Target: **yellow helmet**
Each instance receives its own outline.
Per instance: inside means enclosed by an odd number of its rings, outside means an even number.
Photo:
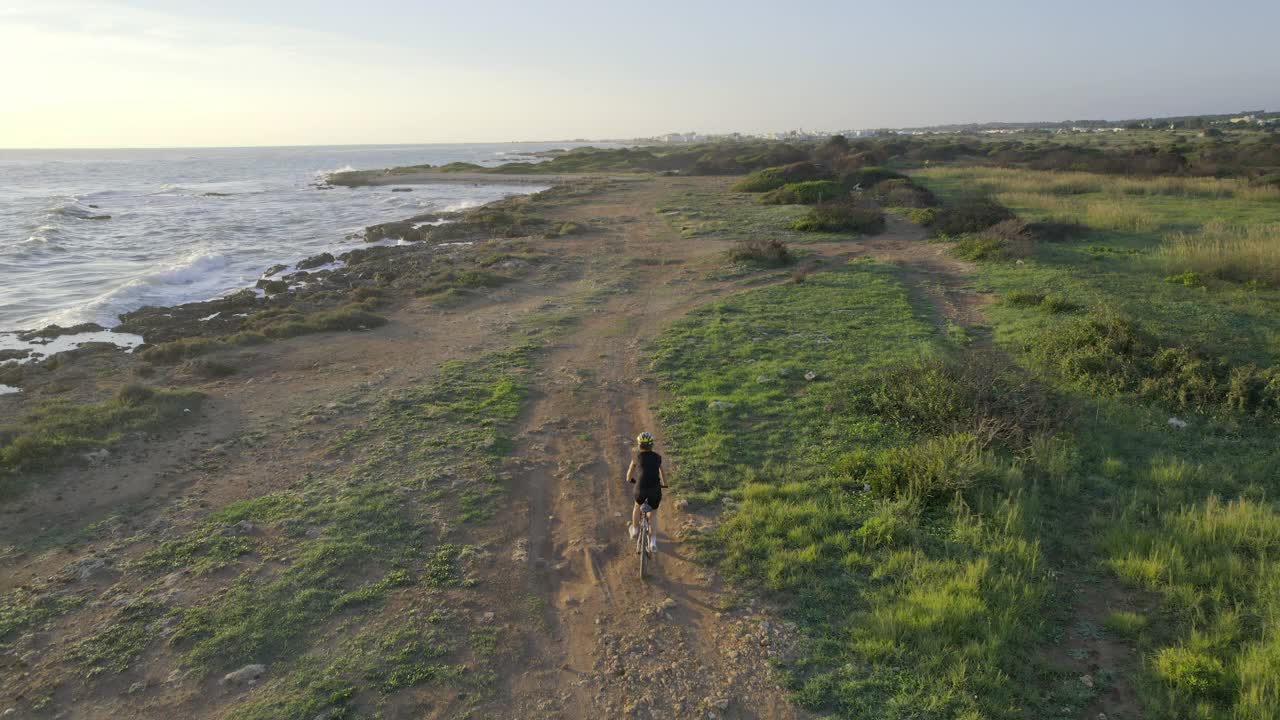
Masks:
[[[640,433],[637,437],[637,443],[642,447],[648,447],[653,445],[654,439],[652,434],[648,431]]]

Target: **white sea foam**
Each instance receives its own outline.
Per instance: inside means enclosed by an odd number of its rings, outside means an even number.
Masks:
[[[11,394],[17,393],[21,392],[20,388],[0,384],[0,395]]]
[[[415,186],[415,193],[392,194],[380,188],[315,192],[315,168],[334,168],[323,173],[429,163],[435,165],[457,161],[493,163],[496,151],[510,155],[556,147],[550,144],[522,146],[491,145],[245,149],[170,151],[0,151],[5,177],[0,189],[0,330],[92,321],[111,327],[120,313],[146,305],[165,305],[211,299],[252,285],[266,267],[279,263],[291,264],[322,252],[337,253],[366,245],[346,238],[367,226],[402,219],[423,212],[471,208],[509,195],[537,191],[532,186],[453,183]],[[92,221],[87,218],[106,215],[112,219]],[[234,197],[209,197],[210,192]]]

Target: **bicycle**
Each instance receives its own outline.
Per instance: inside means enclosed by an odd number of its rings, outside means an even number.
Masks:
[[[649,541],[652,532],[650,520],[650,513],[653,509],[645,502],[641,507],[641,518],[636,540],[636,551],[639,557],[640,565],[640,576],[643,580],[646,576],[646,566],[651,553],[649,546]]]

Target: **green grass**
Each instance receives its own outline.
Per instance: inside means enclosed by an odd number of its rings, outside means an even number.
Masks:
[[[808,207],[796,205],[759,205],[753,195],[742,193],[727,193],[709,189],[697,189],[678,192],[663,200],[656,209],[686,238],[737,239],[745,238],[774,239],[789,243],[847,239],[846,235],[839,233],[802,233],[794,230],[793,225],[810,212]]]
[[[123,387],[114,398],[100,402],[78,405],[62,402],[49,403],[32,409],[0,427],[0,496],[14,493],[29,481],[31,474],[51,470],[76,458],[77,454],[116,446],[131,432],[155,432],[181,424],[198,411],[204,396],[192,391],[158,390],[132,385]]]
[[[1280,702],[1279,582],[1275,567],[1280,509],[1274,499],[1280,483],[1272,379],[1280,352],[1280,293],[1264,284],[1239,282],[1269,273],[1266,248],[1244,273],[1228,269],[1221,252],[1200,255],[1220,217],[1242,238],[1280,220],[1280,204],[1268,194],[1250,192],[1234,181],[1115,178],[1072,174],[1068,177],[978,167],[921,172],[924,182],[945,198],[985,182],[1027,220],[1055,217],[1055,199],[1111,204],[1117,211],[1109,216],[1074,215],[1091,227],[1087,240],[1041,243],[1023,265],[991,264],[980,266],[980,284],[1006,299],[985,309],[998,343],[1081,408],[1068,430],[1079,452],[1079,507],[1090,539],[1067,553],[1135,596],[1154,598],[1154,609],[1139,616],[1107,616],[1107,625],[1137,648],[1139,661],[1131,670],[1145,716],[1213,720],[1251,720],[1272,717]],[[1060,300],[1087,312],[1045,312],[1046,287]],[[1184,252],[1163,244],[1169,234],[1182,238]],[[1167,422],[1174,415],[1189,424],[1182,430]]]
[[[696,507],[723,507],[722,525],[698,543],[702,554],[747,586],[775,592],[804,635],[802,657],[780,670],[785,683],[803,708],[853,718],[1023,717],[1021,709],[1046,708],[1060,718],[1087,701],[1042,686],[1041,677],[1065,680],[1030,657],[1035,642],[1042,639],[1053,584],[1034,532],[1051,501],[1074,486],[1065,479],[1076,456],[1067,447],[1020,433],[1032,421],[1017,414],[1030,406],[1049,416],[1029,382],[1013,370],[949,370],[942,339],[914,311],[891,269],[861,261],[841,270],[812,274],[804,284],[784,284],[744,294],[693,313],[658,340],[654,365],[671,399],[661,413],[682,466],[677,489]],[[918,396],[904,397],[890,389],[920,389]],[[987,433],[987,429],[1005,423],[1007,433]]]

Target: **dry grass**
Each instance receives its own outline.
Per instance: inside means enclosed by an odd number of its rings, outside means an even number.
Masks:
[[[1280,287],[1280,223],[1248,226],[1234,225],[1222,220],[1208,222],[1199,233],[1176,233],[1168,235],[1156,256],[1166,270],[1172,273],[1191,271],[1203,275],[1239,282],[1256,281]]]
[[[999,202],[1013,208],[1032,208],[1045,212],[1050,220],[1061,222],[1083,224],[1094,228],[1138,232],[1150,231],[1159,228],[1158,220],[1139,206],[1127,202],[1122,198],[1113,198],[1105,196],[1091,197],[1079,197],[1020,191],[1001,192],[996,197]]]
[[[1081,172],[1039,171],[1007,168],[942,167],[923,170],[919,175],[940,179],[960,179],[973,178],[976,184],[986,191],[997,193],[1027,193],[1063,197],[1093,193],[1120,196],[1165,196],[1207,198],[1237,198],[1255,201],[1280,200],[1280,188],[1265,186],[1251,186],[1247,180],[1235,178],[1179,177],[1160,177],[1146,178],[1105,175]]]

